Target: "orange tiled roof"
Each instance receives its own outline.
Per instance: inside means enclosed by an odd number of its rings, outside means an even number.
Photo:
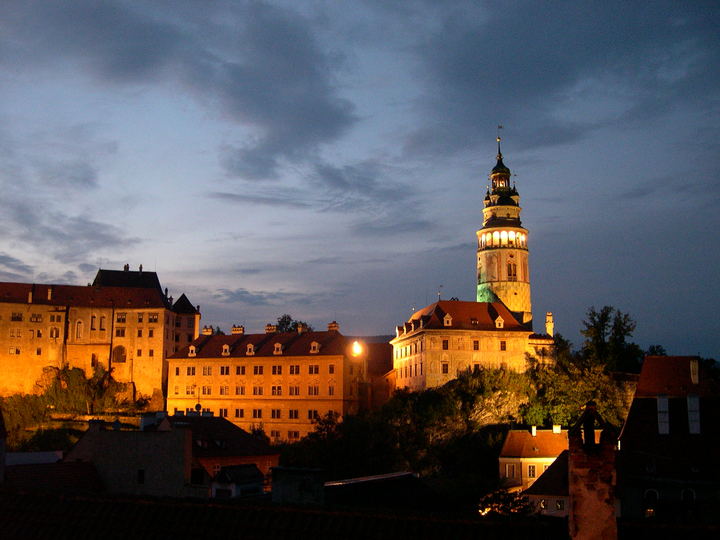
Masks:
[[[536,430],[536,436],[532,436],[531,432],[527,430],[510,430],[508,434],[499,457],[516,457],[520,458],[545,457],[556,457],[564,450],[568,450],[568,442],[567,431],[563,430],[559,433],[553,433],[552,430]]]
[[[476,330],[496,330],[495,321],[499,315],[503,320],[503,330],[529,330],[526,326],[519,322],[502,302],[474,302],[448,300],[437,302],[415,312],[408,320],[406,325],[410,325],[415,321],[415,329],[419,328],[421,322],[424,329],[453,329]],[[452,319],[452,326],[448,327],[444,326],[444,318],[448,313]]]
[[[697,385],[691,381],[691,362],[694,360],[700,364],[700,358],[692,356],[647,356],[644,360],[637,386],[635,397],[655,397],[659,395],[682,397],[692,394],[701,396],[713,394],[713,382],[707,378],[703,372],[702,367],[698,364],[699,379]],[[715,388],[714,392],[717,393],[720,389]]]
[[[311,331],[301,333],[293,332],[261,334],[211,335],[202,335],[172,356],[172,358],[188,358],[189,346],[194,346],[196,350],[196,358],[247,357],[247,344],[252,344],[254,348],[254,355],[248,356],[274,356],[275,344],[282,343],[282,354],[276,356],[291,356],[310,355],[311,342],[318,342],[319,349],[318,355],[341,355],[346,353],[347,349],[351,344],[351,340],[335,331]],[[223,345],[229,345],[229,356],[222,356]]]

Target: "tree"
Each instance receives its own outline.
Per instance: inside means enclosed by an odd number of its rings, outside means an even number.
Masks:
[[[224,330],[223,332],[219,326],[216,326],[216,327],[213,332],[215,336],[216,335],[225,335]]]
[[[312,326],[307,323],[303,321],[293,319],[293,317],[289,314],[284,314],[277,318],[277,332],[297,332],[298,326],[302,325],[309,331],[313,330]]]
[[[649,346],[645,354],[648,356],[667,356],[667,352],[663,346],[658,344],[654,344]]]
[[[638,372],[643,355],[643,352],[637,344],[628,341],[635,329],[636,323],[629,315],[609,306],[605,306],[598,311],[593,306],[588,310],[587,318],[583,323],[584,329],[580,331],[585,338],[579,357],[586,365],[602,365],[613,371],[621,371]]]

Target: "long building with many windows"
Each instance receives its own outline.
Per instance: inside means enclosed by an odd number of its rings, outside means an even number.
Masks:
[[[274,325],[267,325],[265,334],[245,334],[243,326],[234,326],[230,335],[211,335],[212,328],[169,359],[168,392],[167,408],[169,412],[203,411],[226,418],[246,430],[261,427],[274,442],[285,440],[293,441],[305,436],[315,428],[314,421],[334,411],[340,418],[347,414],[354,414],[369,403],[369,392],[366,345],[340,334],[337,322],[329,323],[327,331],[307,331],[302,327],[296,332],[278,333]]]

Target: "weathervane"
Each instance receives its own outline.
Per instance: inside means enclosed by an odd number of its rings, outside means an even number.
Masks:
[[[443,287],[443,285],[439,285],[438,292],[437,291],[438,301],[442,300],[441,299],[441,291]]]

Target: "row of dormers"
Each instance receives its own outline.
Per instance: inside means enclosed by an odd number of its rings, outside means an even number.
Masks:
[[[320,352],[321,345],[316,341],[311,341],[309,349],[309,354],[316,354]],[[273,346],[273,355],[283,355],[283,344],[277,341]],[[256,351],[255,344],[249,343],[246,346],[245,356],[254,356]],[[221,354],[221,356],[230,356],[230,344],[223,344]],[[195,357],[197,354],[197,347],[194,345],[189,345],[188,357]]]
[[[425,327],[425,325],[430,318],[428,314],[417,319],[413,319],[405,323],[401,326],[396,326],[396,337],[410,333]],[[443,318],[443,327],[453,327],[452,317],[448,312]],[[494,319],[495,328],[500,329],[504,329],[504,319],[499,315]],[[470,321],[471,325],[476,326],[480,323],[477,318],[471,318]]]

